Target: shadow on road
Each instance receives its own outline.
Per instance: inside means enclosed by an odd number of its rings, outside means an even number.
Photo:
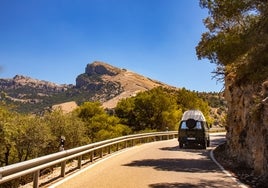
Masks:
[[[222,144],[226,142],[226,138],[221,135],[210,135],[210,147],[215,147]],[[160,148],[160,150],[173,151],[177,151],[182,150],[179,146],[179,142],[177,146],[169,147]],[[183,148],[183,151],[185,148],[187,152],[187,149],[195,149],[199,151],[202,150],[202,146],[193,145],[189,145],[189,146]],[[190,150],[190,152],[194,152],[194,150]],[[205,149],[204,151],[206,151]]]
[[[163,158],[161,159],[147,159],[134,161],[128,164],[123,165],[125,166],[136,167],[153,167],[155,170],[166,171],[184,172],[199,173],[216,172],[218,171],[218,167],[208,158],[198,159],[179,159],[167,158]]]
[[[180,148],[179,146],[168,147],[158,148],[161,150],[166,151],[170,151],[179,152],[177,151],[185,152],[194,153],[204,157],[209,158],[210,149],[200,149],[200,147],[199,146],[191,145],[193,146],[189,146],[184,148]]]
[[[151,188],[190,188],[188,187],[195,188],[208,188],[206,187],[215,188],[219,188],[217,187],[225,188],[230,187],[230,184],[225,182],[220,181],[206,180],[201,180],[201,182],[193,184],[191,183],[162,183],[152,184],[148,186]]]
[[[157,170],[162,171],[188,172],[194,173],[198,173],[217,172],[219,169],[217,165],[210,159],[209,152],[210,150],[199,149],[194,147],[192,148],[180,149],[177,145],[175,146],[158,148],[161,150],[167,152],[165,151],[176,152],[184,152],[180,154],[181,157],[171,158],[148,159],[145,159],[133,161],[127,164],[124,164],[124,166],[137,167],[151,167]]]
[[[160,148],[160,150],[167,151],[176,151],[180,150],[179,146],[174,146],[176,147],[173,146],[171,147],[166,147]]]
[[[191,145],[189,146],[182,148],[184,149],[180,148],[178,147],[180,146],[166,147],[160,148],[160,150],[169,151],[182,151],[197,152],[204,151],[206,153],[207,150],[203,149],[202,150],[200,146],[192,145]]]

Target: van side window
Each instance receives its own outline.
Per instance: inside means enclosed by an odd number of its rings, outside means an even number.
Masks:
[[[181,124],[181,129],[188,129],[187,125],[186,127],[186,122],[184,120]]]

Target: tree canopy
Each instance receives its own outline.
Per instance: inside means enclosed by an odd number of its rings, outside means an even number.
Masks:
[[[177,98],[173,97],[162,88],[158,87],[153,89],[149,91],[138,93],[135,97],[124,99],[120,101],[115,109],[116,115],[121,118],[123,122],[130,126],[134,131],[140,131],[146,129],[154,130],[163,131],[167,129],[174,130],[177,122],[178,122],[181,113],[178,109],[176,103],[176,99]]]
[[[237,77],[237,81],[243,80],[244,84],[248,81],[257,81],[266,77],[268,72],[267,62],[268,58],[268,0],[200,0],[200,7],[208,9],[209,15],[204,21],[204,23],[208,31],[203,34],[201,40],[196,48],[197,54],[199,59],[203,58],[207,58],[213,63],[217,64],[217,70],[215,71],[218,76],[225,76],[228,74],[232,73]]]
[[[205,116],[209,119],[209,108],[208,103],[199,98],[197,94],[193,92],[189,91],[185,89],[175,90],[171,90],[160,87],[151,90],[139,93],[135,97],[123,99],[120,101],[115,109],[116,114],[121,120],[124,124],[128,125],[135,131],[140,131],[145,129],[149,129],[154,130],[163,131],[167,129],[172,130],[176,130],[181,117],[183,112],[189,109],[198,109],[204,112]]]

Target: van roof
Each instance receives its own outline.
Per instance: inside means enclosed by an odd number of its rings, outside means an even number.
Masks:
[[[182,117],[182,121],[189,119],[193,119],[197,121],[206,121],[206,120],[202,112],[198,110],[187,110],[189,111],[185,111]]]

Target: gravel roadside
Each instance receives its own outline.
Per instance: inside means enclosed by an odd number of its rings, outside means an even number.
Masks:
[[[226,149],[226,144],[221,144],[223,145],[220,145],[213,151],[215,159],[223,166],[225,170],[226,170],[230,173],[241,182],[248,186],[248,187],[255,188],[263,188],[268,186],[268,176],[264,177],[255,175],[253,169],[247,166],[246,164],[239,162],[234,158],[232,158],[227,154]]]

